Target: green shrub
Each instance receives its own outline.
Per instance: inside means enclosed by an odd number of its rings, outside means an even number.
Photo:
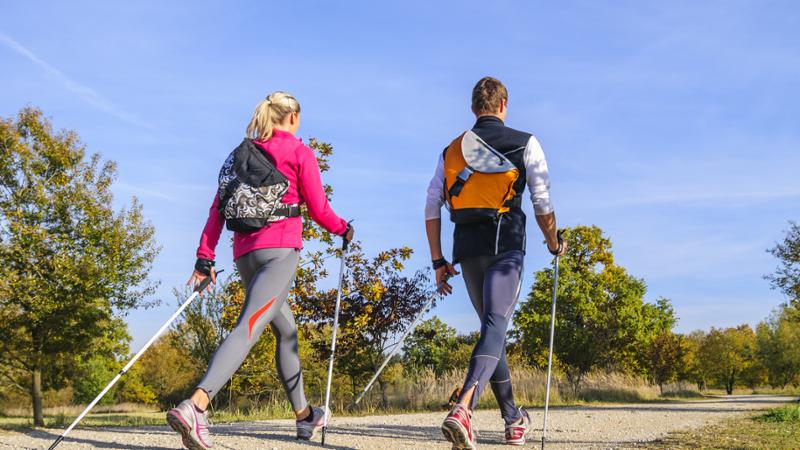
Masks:
[[[791,405],[782,407],[771,410],[757,418],[758,420],[766,422],[774,422],[778,423],[787,422],[800,422],[800,404]]]

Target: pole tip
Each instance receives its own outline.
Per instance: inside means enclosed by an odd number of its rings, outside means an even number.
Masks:
[[[52,450],[55,449],[64,438],[63,436],[59,436],[55,442],[48,448],[48,450]]]
[[[324,426],[322,429],[321,442],[321,444],[324,448],[325,444],[325,439],[327,426]]]
[[[545,436],[542,436],[541,447],[542,450],[546,449],[545,448],[545,440],[546,440]]]

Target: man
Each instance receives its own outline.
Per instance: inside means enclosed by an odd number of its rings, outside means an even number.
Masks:
[[[426,206],[426,230],[438,286],[444,296],[453,292],[447,278],[458,274],[453,266],[460,263],[468,293],[481,322],[480,338],[474,349],[466,379],[457,402],[441,426],[443,433],[453,445],[453,449],[476,449],[476,431],[472,421],[472,413],[486,384],[490,383],[505,422],[505,438],[508,445],[523,445],[531,428],[528,413],[515,405],[506,355],[505,342],[507,328],[519,295],[526,240],[525,233],[526,216],[521,208],[522,194],[527,183],[538,223],[551,255],[563,255],[566,246],[557,238],[556,221],[549,195],[549,174],[543,152],[537,140],[530,134],[504,126],[508,104],[508,92],[499,80],[486,76],[475,85],[472,95],[472,110],[477,118],[474,127],[457,138],[439,155],[436,170],[428,188]],[[452,264],[444,258],[441,247],[441,208],[446,202],[455,226]]]

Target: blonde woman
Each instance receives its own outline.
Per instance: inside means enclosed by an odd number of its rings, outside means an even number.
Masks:
[[[279,375],[296,416],[297,438],[308,440],[322,427],[326,410],[308,405],[304,394],[302,373],[298,352],[297,330],[287,298],[294,279],[302,243],[300,205],[305,204],[312,219],[325,229],[348,240],[352,239],[355,230],[331,209],[324,191],[316,158],[312,150],[294,136],[300,125],[300,105],[294,97],[284,92],[275,92],[259,103],[247,128],[247,139],[233,152],[221,171],[219,193],[215,196],[200,240],[195,268],[188,282],[196,286],[209,275],[215,282],[214,262],[216,248],[228,211],[219,204],[228,179],[223,181],[225,171],[233,165],[234,152],[246,151],[256,159],[264,155],[285,180],[277,208],[271,209],[268,223],[262,228],[247,232],[234,232],[233,245],[234,259],[246,290],[245,302],[235,327],[212,356],[208,369],[191,397],[167,413],[167,420],[171,427],[182,435],[184,445],[191,450],[212,448],[207,410],[208,404],[230,379],[269,324],[276,337],[276,362]]]

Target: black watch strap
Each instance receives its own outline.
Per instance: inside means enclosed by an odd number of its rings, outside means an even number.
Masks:
[[[442,267],[448,264],[447,260],[443,257],[432,261],[432,265],[434,270],[437,270]]]

